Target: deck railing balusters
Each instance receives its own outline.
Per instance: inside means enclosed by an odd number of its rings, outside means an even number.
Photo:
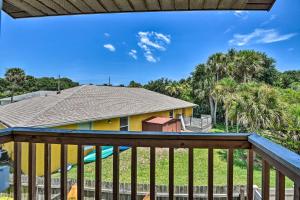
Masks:
[[[84,146],[82,145],[78,145],[77,156],[77,189],[77,199],[79,200],[83,200],[84,198]]]
[[[232,199],[233,197],[233,151],[234,153],[233,149],[228,149],[227,156],[227,199]]]
[[[51,200],[51,144],[47,143],[45,143],[44,146],[44,188],[45,186],[44,192],[44,196],[45,200]]]
[[[300,200],[300,185],[297,185],[295,182],[294,187],[294,200]]]
[[[253,149],[249,149],[247,155],[247,198],[248,200],[252,200],[253,198],[253,172],[254,160],[254,156]]]
[[[169,148],[169,200],[173,200],[174,196],[174,148]]]
[[[284,200],[285,198],[285,176],[278,170],[276,170],[276,200]]]
[[[189,200],[193,200],[193,196],[194,190],[193,192],[194,182],[194,174],[193,176],[194,170],[194,153],[193,148],[189,148],[188,151],[188,175],[189,173],[188,178],[189,176],[188,181],[188,198]]]
[[[262,197],[264,200],[268,200],[270,195],[270,166],[268,162],[264,160],[262,162]]]
[[[63,200],[66,200],[67,198],[68,189],[67,188],[67,148],[68,150],[67,145],[63,144],[61,144],[61,180],[61,194],[60,198]]]
[[[119,198],[119,148],[118,146],[114,146],[113,149],[113,198],[114,200],[118,200]]]
[[[21,200],[21,158],[22,146],[20,142],[15,142],[14,145],[14,199],[17,200]]]
[[[208,200],[213,200],[214,187],[213,182],[213,161],[214,157],[213,148],[209,148],[208,151]]]
[[[36,198],[36,144],[30,142],[29,145],[29,153],[28,166],[29,172],[28,189],[29,199],[31,200],[35,200]]]
[[[96,146],[96,176],[95,195],[96,199],[101,199],[101,146],[113,146],[113,198],[119,200],[119,146],[132,146],[132,152],[131,162],[132,166],[132,188],[132,199],[135,200],[137,191],[137,147],[150,147],[150,198],[154,200],[156,195],[155,184],[155,178],[156,148],[169,148],[169,199],[174,199],[174,148],[188,148],[188,165],[189,175],[188,189],[189,199],[194,198],[193,183],[195,179],[194,172],[194,148],[208,149],[208,199],[213,200],[214,194],[214,149],[228,149],[228,169],[227,183],[228,187],[227,196],[230,200],[233,195],[233,177],[234,149],[248,149],[247,168],[247,199],[253,200],[253,181],[254,153],[259,154],[263,161],[262,180],[262,195],[264,200],[268,200],[270,196],[269,188],[270,184],[270,165],[276,169],[276,200],[284,199],[285,176],[295,182],[294,190],[295,194],[293,199],[300,200],[300,167],[298,155],[256,134],[197,134],[183,133],[179,134],[173,133],[154,134],[148,133],[120,133],[114,134],[98,131],[71,131],[66,134],[65,130],[20,128],[10,129],[0,131],[0,144],[8,142],[14,142],[14,174],[13,178],[14,186],[14,199],[21,200],[21,170],[22,166],[21,157],[21,152],[22,142],[28,143],[29,154],[28,161],[28,171],[29,175],[28,184],[29,199],[36,199],[36,158],[40,153],[35,150],[40,148],[38,145],[44,144],[44,169],[45,199],[49,200],[51,191],[51,144],[61,144],[61,199],[66,199],[67,177],[66,166],[67,168],[67,145],[78,145],[77,176],[77,199],[80,200],[84,198],[84,145],[92,145]]]
[[[156,199],[156,193],[155,182],[156,178],[155,176],[156,172],[155,174],[156,164],[156,152],[155,147],[150,147],[150,199]]]
[[[136,200],[137,196],[136,197],[137,193],[137,147],[132,147],[131,154],[131,198],[132,200]]]
[[[102,147],[100,146],[96,146],[96,156],[95,175],[95,199],[97,200],[101,200],[102,184],[101,186],[102,180]]]

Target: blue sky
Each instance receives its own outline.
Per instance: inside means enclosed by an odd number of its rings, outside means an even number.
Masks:
[[[300,0],[277,0],[271,12],[242,12],[224,11],[214,12],[210,11],[198,12],[162,12],[158,13],[114,14],[75,16],[51,17],[14,20],[6,14],[2,14],[2,27],[0,39],[0,76],[4,75],[5,69],[12,67],[20,67],[26,70],[27,74],[39,77],[44,76],[66,76],[82,83],[92,83],[99,84],[106,83],[110,75],[113,84],[127,84],[131,79],[143,83],[162,77],[167,77],[171,79],[178,79],[187,77],[197,64],[205,62],[208,56],[216,52],[224,52],[230,48],[243,49],[252,49],[265,52],[276,60],[280,71],[296,69],[300,69]]]

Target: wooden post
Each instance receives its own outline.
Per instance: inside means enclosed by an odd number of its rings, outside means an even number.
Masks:
[[[45,189],[44,190],[44,194],[45,200],[50,200],[51,198],[51,145],[52,144],[46,143],[44,145],[44,185]]]
[[[254,160],[253,149],[249,149],[248,151],[247,160],[247,198],[248,200],[252,200],[253,198],[253,168]]]
[[[99,200],[101,199],[102,185],[102,172],[101,174],[102,168],[102,147],[100,146],[96,146],[96,162],[95,171],[96,169],[95,176],[96,176],[95,179],[96,183],[95,184],[95,199]]]
[[[262,169],[262,197],[264,200],[268,200],[269,199],[270,187],[269,188],[270,182],[270,166],[268,162],[264,160],[261,162],[263,162]]]
[[[63,144],[61,144],[61,183],[60,181],[61,185],[61,200],[67,200],[67,192],[68,194],[67,185],[67,145]]]
[[[285,177],[280,171],[276,170],[276,200],[284,200],[285,198]]]
[[[295,182],[294,184],[294,200],[300,200],[300,185],[297,185]]]
[[[136,147],[132,147],[131,162],[131,198],[132,200],[136,200],[137,198],[137,168],[137,149]]]
[[[17,200],[21,200],[21,143],[17,142],[15,142],[14,145],[14,179],[14,199]]]
[[[194,167],[194,155],[193,148],[189,148],[188,155],[188,172],[189,176],[188,185],[188,198],[189,200],[193,200],[193,191],[194,181],[193,177]]]
[[[156,152],[155,147],[151,147],[150,150],[150,199],[153,200],[151,199],[155,200],[156,199],[155,195],[156,196],[155,179],[155,169],[156,161],[155,156],[156,158]]]
[[[173,200],[174,196],[174,148],[169,148],[169,200]]]
[[[234,153],[233,149],[228,149],[227,158],[227,199],[232,199],[233,197],[233,151]]]
[[[240,189],[240,200],[245,200],[245,190],[243,186],[241,186]]]
[[[208,200],[213,200],[213,175],[214,177],[213,172],[213,158],[214,160],[213,152],[213,148],[209,148],[208,151]]]
[[[29,174],[28,187],[29,199],[31,200],[35,200],[36,198],[36,144],[30,142],[29,145],[29,157],[28,162]]]
[[[119,200],[119,148],[118,146],[114,146],[113,149],[113,199],[115,200]]]
[[[78,163],[77,172],[77,199],[79,200],[83,200],[84,198],[84,146],[82,145],[78,145],[77,159],[77,165]]]

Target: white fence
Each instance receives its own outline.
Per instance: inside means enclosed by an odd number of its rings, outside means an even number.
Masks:
[[[185,125],[189,130],[189,127],[193,127],[199,129],[199,131],[205,131],[209,130],[212,126],[212,120],[210,115],[201,115],[201,118],[188,117],[184,117],[184,121]]]

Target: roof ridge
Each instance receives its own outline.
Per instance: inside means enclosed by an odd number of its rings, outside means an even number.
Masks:
[[[77,87],[79,88],[75,90],[68,95],[67,95],[56,102],[55,102],[52,104],[51,104],[44,109],[39,112],[35,115],[28,121],[27,122],[29,125],[30,123],[30,122],[34,121],[39,115],[46,112],[51,109],[58,104],[68,98],[73,95],[80,90],[86,86],[87,85],[82,85]]]

